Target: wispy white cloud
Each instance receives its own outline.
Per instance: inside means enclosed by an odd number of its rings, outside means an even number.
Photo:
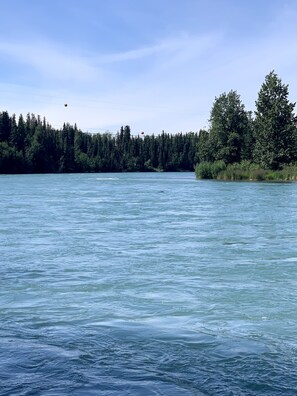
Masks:
[[[9,95],[15,112],[25,112],[30,111],[45,115],[49,121],[54,120],[53,124],[58,125],[65,121],[76,122],[82,127],[98,128],[107,128],[111,125],[131,124],[138,128],[142,123],[142,128],[148,127],[153,132],[153,120],[160,119],[161,128],[166,127],[165,119],[171,118],[182,111],[186,111],[187,105],[180,104],[181,94],[175,95],[177,81],[173,82],[178,68],[182,68],[185,63],[191,63],[214,45],[215,40],[214,36],[195,36],[183,33],[173,37],[161,40],[156,44],[124,52],[88,56],[71,54],[69,49],[65,50],[46,41],[42,47],[40,43],[6,43],[0,42],[0,53],[30,67],[51,82],[38,90],[15,85],[5,100],[9,108]],[[121,67],[112,70],[112,66],[124,62],[128,62],[129,74],[123,75]],[[144,65],[134,73],[134,61],[144,60]],[[76,87],[72,84],[73,80],[82,82],[82,87]],[[70,103],[66,113],[62,105],[66,101]],[[102,80],[101,75],[109,77]]]
[[[0,41],[0,55],[6,59],[11,59],[21,65],[30,67],[32,70],[34,79],[34,71],[48,78],[51,78],[59,81],[64,80],[76,80],[85,82],[98,76],[97,70],[85,57],[73,54],[66,48],[62,48],[58,45],[44,41],[31,42],[25,41],[26,42],[20,41],[13,42],[5,41]]]
[[[176,36],[163,39],[154,44],[122,52],[112,53],[76,53],[72,48],[64,47],[62,45],[45,40],[32,42],[24,41],[0,41],[0,56],[10,59],[20,65],[24,65],[30,68],[34,71],[48,78],[65,81],[75,80],[85,82],[94,82],[103,80],[111,73],[109,67],[116,63],[128,62],[131,66],[132,74],[134,70],[133,62],[139,60],[144,60],[149,66],[153,63],[160,69],[164,69],[165,65],[174,65],[193,59],[206,50],[213,46],[217,39],[214,35],[195,36],[184,33]]]
[[[210,110],[215,97],[225,91],[235,89],[240,93],[247,108],[252,110],[261,84],[266,74],[274,68],[289,86],[293,102],[297,97],[297,85],[295,74],[297,59],[297,50],[295,45],[296,29],[292,11],[285,9],[270,25],[260,37],[254,37],[241,41],[223,31],[208,30],[201,33],[185,31],[153,39],[149,45],[136,45],[129,50],[116,52],[90,51],[83,53],[47,40],[35,42],[0,42],[0,56],[4,56],[21,65],[25,65],[44,78],[39,90],[24,86],[4,87],[7,93],[0,101],[0,105],[12,112],[24,112],[30,111],[46,116],[49,122],[56,126],[61,126],[64,121],[78,124],[82,129],[99,130],[110,129],[115,130],[123,124],[130,124],[133,130],[144,130],[157,133],[164,129],[170,132],[197,130],[206,126]],[[63,105],[65,101],[70,103],[66,110]]]
[[[157,44],[138,48],[123,52],[107,54],[102,54],[94,58],[94,61],[98,64],[102,64],[136,60],[156,56],[160,56],[164,57],[170,55],[175,55],[182,56],[183,60],[187,57],[193,57],[207,49],[219,38],[215,35],[210,35],[194,36],[184,33],[174,37],[172,37],[161,40]]]

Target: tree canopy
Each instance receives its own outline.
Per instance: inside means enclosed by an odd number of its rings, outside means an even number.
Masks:
[[[63,128],[59,130],[53,128],[43,119],[33,114],[27,114],[25,122],[22,114],[16,122],[15,115],[9,116],[7,112],[1,112],[0,117],[0,173],[35,173],[70,172],[110,172],[133,171],[193,171],[197,161],[196,157],[199,133],[192,133],[171,135],[163,132],[159,135],[146,136],[142,134],[132,135],[131,131],[129,126],[121,127],[118,133],[114,135],[109,133],[93,134],[83,132],[74,125],[64,124]]]
[[[10,116],[7,111],[0,112],[0,173],[98,172],[145,171],[193,171],[197,163],[221,161],[220,167],[245,161],[253,162],[267,169],[278,169],[297,160],[297,138],[296,117],[294,113],[295,103],[291,103],[288,98],[288,85],[284,84],[273,70],[266,77],[259,91],[254,118],[251,112],[246,110],[237,92],[233,90],[216,97],[210,113],[209,128],[195,132],[171,134],[163,132],[157,135],[133,134],[129,126],[124,126],[114,135],[109,133],[93,134],[79,130],[76,125],[64,124],[62,129],[55,129],[44,119],[29,113],[25,118],[21,114],[17,120],[15,115]]]
[[[254,160],[265,168],[277,169],[283,164],[292,162],[295,158],[296,118],[294,114],[295,103],[291,103],[288,98],[288,85],[283,84],[281,80],[273,70],[266,76],[265,81],[262,85],[256,102],[255,123],[255,135]]]
[[[235,91],[232,90],[228,93],[224,93],[215,99],[210,116],[210,133],[209,131],[210,157],[214,160],[222,160],[226,163],[230,163],[239,162],[246,157],[248,136],[251,134],[251,125],[248,113],[241,101],[239,94]]]

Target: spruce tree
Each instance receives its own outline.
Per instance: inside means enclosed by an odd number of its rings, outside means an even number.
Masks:
[[[10,119],[9,115],[7,111],[2,111],[4,112],[0,112],[0,142],[9,142],[11,130]]]
[[[294,158],[294,139],[296,131],[296,119],[293,112],[295,104],[290,102],[288,98],[288,85],[283,84],[281,80],[273,70],[266,76],[265,81],[262,85],[256,102],[255,121],[255,144],[253,156],[255,162],[268,169],[276,169],[280,168],[282,164],[290,163]]]

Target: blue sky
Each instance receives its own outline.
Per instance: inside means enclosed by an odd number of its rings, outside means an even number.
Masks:
[[[143,131],[156,134],[164,130],[169,133],[195,131],[207,127],[210,111],[215,97],[232,89],[237,90],[247,110],[253,110],[259,89],[266,75],[274,69],[284,82],[289,85],[290,99],[297,102],[297,2],[292,0],[70,0],[12,0],[1,3],[0,46],[0,111],[25,115],[29,112],[45,116],[49,123],[59,129],[64,122],[76,123],[81,130],[93,132],[117,131],[121,125],[130,125],[134,134]]]

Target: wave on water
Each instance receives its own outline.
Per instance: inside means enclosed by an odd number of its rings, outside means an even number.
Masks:
[[[124,173],[35,175],[7,176],[0,185],[1,211],[0,242],[1,252],[0,301],[0,395],[35,395],[76,396],[87,395],[154,396],[158,395],[185,396],[204,395],[297,396],[296,368],[297,356],[296,325],[297,250],[297,184],[288,185],[249,184],[197,181],[192,174],[169,173]]]

